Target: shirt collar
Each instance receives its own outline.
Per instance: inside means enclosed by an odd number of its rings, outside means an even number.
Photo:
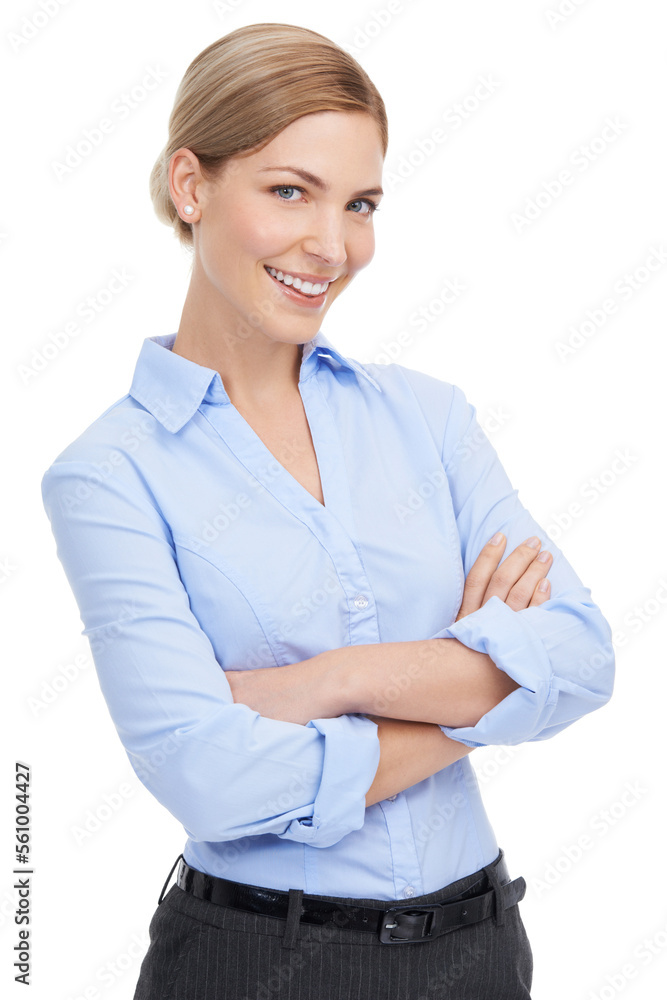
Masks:
[[[218,371],[203,366],[172,352],[177,333],[144,338],[128,393],[149,411],[169,431],[178,432],[195,413],[203,401],[218,404],[231,403]],[[355,373],[360,383],[362,376],[381,392],[381,387],[361,364],[341,354],[319,330],[314,338],[303,345],[299,380],[303,381],[319,368],[324,359],[332,370],[345,368]]]

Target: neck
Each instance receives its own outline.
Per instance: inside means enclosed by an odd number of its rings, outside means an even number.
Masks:
[[[241,329],[238,315],[218,293],[214,294],[210,284],[196,281],[193,273],[173,348],[173,352],[205,367],[218,371],[231,401],[247,409],[259,409],[278,404],[297,393],[303,345],[276,341],[265,335],[260,327],[248,329],[245,323],[242,336],[235,335],[234,330]]]

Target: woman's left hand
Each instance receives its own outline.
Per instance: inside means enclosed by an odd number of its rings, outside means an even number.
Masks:
[[[225,675],[230,685],[235,703],[243,703],[262,716],[282,721],[305,725],[312,719],[337,717],[344,710],[336,704],[336,692],[331,665],[324,656],[317,655],[294,664],[244,670],[226,670]]]

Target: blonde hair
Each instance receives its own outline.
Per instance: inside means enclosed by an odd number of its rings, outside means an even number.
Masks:
[[[181,244],[187,248],[193,248],[192,226],[179,217],[169,191],[168,170],[171,157],[178,148],[187,147],[198,157],[204,175],[214,176],[229,158],[241,153],[259,150],[292,122],[306,114],[324,111],[367,112],[378,125],[384,156],[389,142],[386,111],[382,98],[367,74],[352,56],[325,36],[304,27],[279,23],[258,23],[242,27],[222,37],[207,47],[191,62],[178,88],[169,121],[169,138],[150,174],[150,194],[158,219],[172,227]]]

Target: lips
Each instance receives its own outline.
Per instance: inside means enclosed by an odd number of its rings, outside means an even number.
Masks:
[[[265,265],[266,270],[281,283],[289,287],[293,287],[305,295],[319,294],[325,292],[334,279],[310,274],[306,274],[294,271],[287,271],[277,267]]]
[[[270,273],[268,268],[265,264],[265,269],[270,280],[279,287],[284,295],[293,302],[303,306],[320,307],[325,301],[328,288],[316,295],[304,293],[298,289],[284,283]],[[277,271],[279,269],[273,268]]]

